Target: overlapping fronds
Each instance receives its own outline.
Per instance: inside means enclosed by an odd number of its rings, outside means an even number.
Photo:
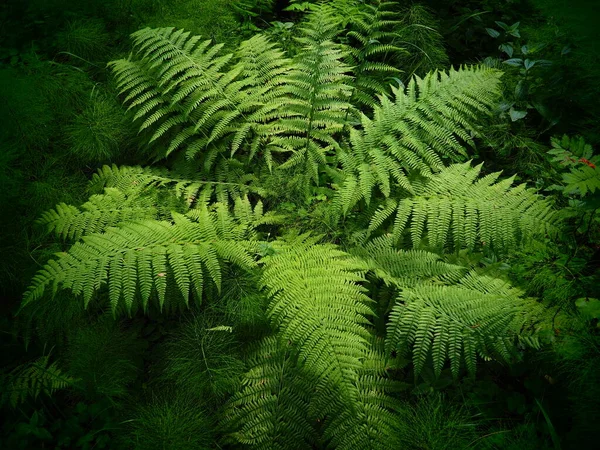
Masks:
[[[457,377],[463,360],[469,373],[475,374],[477,356],[509,361],[517,339],[535,346],[532,327],[535,321],[541,317],[541,306],[533,300],[522,298],[522,293],[502,280],[470,273],[456,285],[422,284],[402,290],[390,315],[385,346],[388,352],[396,351],[404,355],[412,350],[415,375],[419,374],[428,360],[432,362],[435,374],[439,376],[444,365],[449,359],[453,374]]]
[[[361,272],[364,268],[360,262],[331,245],[315,245],[297,240],[289,244],[278,242],[274,243],[275,254],[264,257],[263,262],[265,267],[261,281],[271,299],[268,308],[268,315],[281,338],[288,340],[296,346],[301,361],[306,370],[333,386],[339,386],[346,399],[354,398],[356,387],[353,383],[361,366],[361,360],[367,348],[369,334],[364,326],[372,312],[368,305],[371,301],[364,293],[364,288],[358,284],[363,278]]]
[[[347,112],[351,107],[349,101],[351,86],[350,67],[342,62],[344,56],[340,46],[329,40],[332,30],[337,30],[336,23],[332,24],[319,13],[312,13],[315,19],[310,21],[301,29],[303,33],[297,40],[302,46],[302,51],[294,60],[294,69],[287,77],[285,89],[289,97],[283,107],[279,112],[280,118],[267,125],[262,133],[271,137],[265,148],[265,157],[270,167],[273,154],[284,153],[285,161],[279,168],[285,169],[304,164],[312,179],[318,184],[319,176],[319,167],[326,165],[328,155],[334,154],[339,147],[338,140],[334,137],[341,132],[346,122]]]
[[[311,449],[316,434],[308,414],[311,392],[313,388],[312,380],[303,376],[295,365],[292,348],[286,348],[276,336],[263,339],[248,359],[249,370],[242,378],[243,387],[227,404],[223,415],[226,428],[232,430],[228,438],[236,443],[250,446],[254,449]]]
[[[342,450],[364,449],[383,450],[402,447],[400,429],[400,424],[401,417],[396,413],[402,409],[402,403],[390,395],[404,389],[403,383],[386,378],[386,363],[384,355],[375,346],[366,355],[356,383],[358,392],[357,401],[350,407],[346,405],[329,415],[325,424],[324,436],[335,449]]]
[[[395,215],[391,231],[395,242],[401,238],[405,229],[410,232],[410,236],[413,246],[418,247],[427,230],[428,245],[439,249],[451,243],[456,249],[465,247],[472,249],[477,245],[491,246],[498,250],[504,251],[515,247],[521,240],[551,231],[556,218],[551,206],[531,189],[527,189],[524,184],[511,188],[514,177],[497,182],[500,173],[493,173],[478,179],[482,165],[473,167],[468,163],[452,165],[423,182],[414,185],[414,196],[397,200],[391,198],[382,203],[371,220],[369,229],[372,231],[381,227],[387,219]]]
[[[91,196],[89,200],[78,208],[74,206],[63,203],[58,204],[55,208],[44,213],[37,222],[47,226],[48,231],[54,233],[59,237],[66,240],[79,240],[83,235],[101,232],[107,228],[128,221],[146,219],[160,219],[159,211],[151,197],[136,195],[127,195],[115,188],[106,188],[104,193]]]
[[[222,44],[211,45],[209,40],[204,41],[188,32],[171,28],[154,29],[146,28],[133,34],[135,49],[135,57],[111,62],[121,93],[126,94],[125,103],[136,112],[134,118],[141,122],[140,130],[153,129],[149,143],[162,139],[165,148],[158,156],[166,156],[176,150],[184,148],[188,158],[200,156],[207,169],[211,168],[216,158],[228,147],[234,154],[247,138],[253,141],[253,147],[260,143],[255,136],[251,139],[255,126],[269,120],[283,103],[280,98],[283,93],[278,87],[282,81],[282,76],[288,69],[288,59],[262,36],[258,35],[243,43],[237,54],[220,55]]]
[[[242,214],[231,218],[226,205],[217,206],[209,210],[204,204],[190,213],[194,220],[177,213],[173,213],[173,222],[147,220],[123,223],[119,228],[109,228],[105,232],[85,236],[66,252],[57,254],[57,259],[51,260],[35,275],[23,301],[25,305],[40,298],[50,285],[55,293],[58,288],[71,290],[75,295],[83,295],[84,303],[87,306],[93,295],[102,285],[108,285],[108,300],[114,313],[120,308],[130,313],[133,308],[147,309],[149,298],[157,298],[159,307],[164,308],[168,289],[178,293],[183,305],[187,305],[191,297],[201,302],[205,279],[211,279],[220,290],[222,262],[227,261],[249,270],[256,266],[251,254],[252,244],[245,240],[250,226],[241,219]],[[255,212],[248,206],[251,213]]]
[[[158,188],[163,196],[171,196],[184,201],[190,207],[199,202],[207,201],[214,195],[219,203],[227,203],[230,199],[234,200],[249,193],[264,194],[264,190],[254,184],[256,177],[252,174],[244,172],[242,164],[232,159],[223,159],[217,166],[213,178],[208,180],[201,176],[193,170],[171,171],[161,168],[152,168],[137,166],[111,166],[105,165],[94,174],[90,183],[90,191],[99,192],[106,188],[116,188],[124,193],[141,192],[153,187]]]
[[[490,69],[473,67],[445,72],[434,71],[423,78],[414,77],[406,89],[393,88],[394,100],[380,95],[380,103],[374,110],[373,119],[361,114],[362,129],[350,131],[351,149],[343,153],[340,158],[345,178],[339,193],[340,206],[345,213],[361,199],[368,202],[376,186],[386,197],[390,196],[394,183],[407,192],[411,190],[411,184],[405,172],[412,171],[427,175],[444,167],[442,157],[455,159],[466,154],[463,143],[471,142],[472,135],[479,133],[480,120],[489,113],[499,94],[499,80],[501,73]]]
[[[350,30],[347,34],[348,44],[349,63],[353,68],[355,78],[351,100],[360,105],[372,108],[377,104],[377,95],[390,93],[390,81],[401,72],[397,62],[397,56],[406,54],[406,50],[393,43],[399,39],[396,30],[401,23],[397,10],[399,5],[395,2],[381,0],[372,4],[365,4],[361,10],[349,17]]]
[[[69,376],[59,369],[56,362],[50,363],[49,356],[45,355],[31,362],[18,366],[9,373],[0,377],[3,387],[0,399],[0,405],[6,402],[10,404],[13,408],[23,403],[30,398],[37,399],[41,393],[50,397],[56,391],[67,388],[73,385],[77,380]]]
[[[387,284],[402,287],[409,287],[434,278],[447,281],[458,280],[466,272],[463,267],[443,262],[438,254],[417,250],[411,250],[407,251],[394,248],[394,242],[391,236],[387,235],[373,239],[362,246],[351,249],[350,253],[360,258],[367,266],[370,271],[378,278],[382,280]]]

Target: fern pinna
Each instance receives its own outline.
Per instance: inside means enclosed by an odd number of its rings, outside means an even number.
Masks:
[[[447,263],[445,253],[483,252],[498,258],[518,248],[523,242],[552,232],[559,223],[550,203],[524,185],[512,187],[513,178],[499,180],[499,173],[480,176],[482,166],[471,167],[469,151],[498,99],[501,72],[483,67],[463,67],[412,78],[406,87],[386,85],[381,75],[394,73],[390,60],[371,62],[370,57],[399,50],[393,45],[372,43],[373,35],[393,41],[394,17],[380,1],[379,13],[344,24],[331,8],[317,6],[300,28],[297,54],[290,58],[263,34],[241,43],[235,52],[223,55],[221,46],[174,28],[146,29],[133,33],[134,51],[131,58],[110,63],[124,98],[156,158],[167,158],[172,169],[105,166],[92,179],[93,197],[79,208],[61,204],[40,219],[50,230],[73,244],[38,271],[25,295],[24,305],[41,301],[45,294],[67,288],[87,305],[108,305],[115,315],[157,311],[169,314],[188,308],[200,313],[219,311],[222,284],[235,282],[235,276],[254,283],[252,295],[245,296],[265,318],[262,329],[248,321],[231,325],[223,314],[221,328],[244,334],[250,326],[259,337],[248,357],[239,389],[219,411],[225,441],[254,448],[311,448],[317,444],[345,450],[399,447],[401,370],[410,364],[415,378],[429,368],[437,377],[448,364],[454,377],[475,373],[478,358],[510,361],[519,345],[539,346],[536,333],[545,317],[543,306],[500,278],[478,273],[478,268]],[[293,226],[289,211],[266,187],[290,174],[305,177],[296,194],[308,204],[322,191],[328,220],[316,216]],[[354,219],[350,232],[334,230]]]

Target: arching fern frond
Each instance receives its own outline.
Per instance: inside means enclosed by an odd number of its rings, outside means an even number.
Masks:
[[[285,161],[279,168],[284,169],[305,165],[306,171],[317,184],[319,180],[319,167],[327,164],[326,156],[334,154],[340,146],[335,135],[341,132],[346,122],[346,113],[351,106],[348,100],[351,90],[349,73],[351,68],[343,63],[343,53],[339,45],[328,39],[332,30],[338,29],[328,21],[322,18],[320,13],[313,13],[315,20],[310,20],[302,30],[304,34],[296,40],[303,46],[302,51],[294,60],[294,70],[288,75],[285,89],[289,97],[279,112],[280,118],[264,127],[263,134],[271,137],[264,151],[268,162],[276,154],[284,153]]]
[[[147,309],[150,297],[157,298],[159,307],[164,308],[167,290],[178,292],[183,305],[187,305],[191,296],[200,302],[206,277],[211,279],[220,290],[221,266],[224,260],[249,270],[257,266],[250,253],[252,246],[248,241],[242,241],[246,226],[232,228],[223,219],[224,209],[210,212],[206,206],[201,206],[198,210],[195,221],[173,212],[173,223],[151,220],[128,222],[117,228],[110,228],[103,233],[85,236],[67,252],[57,254],[57,259],[51,260],[35,275],[23,301],[23,306],[40,298],[50,285],[55,293],[58,288],[71,290],[75,295],[82,295],[86,307],[94,294],[103,285],[108,285],[108,300],[114,313],[120,308],[130,314],[134,308]]]
[[[439,376],[446,361],[450,361],[453,374],[457,377],[463,360],[470,375],[475,373],[477,356],[509,361],[516,342],[519,337],[535,345],[535,339],[531,339],[533,323],[541,317],[542,306],[533,300],[522,298],[522,293],[501,280],[471,273],[457,284],[448,286],[432,284],[423,284],[403,289],[390,315],[386,341],[387,352],[397,351],[402,354],[412,351],[415,375],[419,374],[428,360],[432,361],[435,374]]]
[[[264,270],[261,282],[271,299],[268,308],[268,315],[281,338],[288,340],[296,346],[302,364],[307,371],[330,385],[341,386],[342,395],[349,400],[355,397],[356,391],[355,380],[368,344],[369,334],[364,326],[372,312],[368,305],[371,301],[364,293],[364,288],[357,284],[363,280],[361,272],[365,268],[360,262],[331,245],[312,245],[295,241],[293,245],[277,242],[273,244],[274,254],[263,258]]]
[[[350,30],[347,34],[348,44],[349,64],[354,67],[353,71],[355,78],[351,101],[370,108],[376,107],[378,95],[390,93],[389,80],[400,73],[397,56],[406,54],[406,50],[393,43],[399,38],[395,30],[400,24],[400,20],[397,10],[398,6],[396,2],[383,0],[368,4],[364,4],[362,9],[348,18]]]
[[[497,182],[500,173],[493,173],[477,180],[482,166],[471,167],[470,163],[452,165],[425,181],[414,185],[415,192],[414,196],[397,200],[388,198],[379,208],[371,220],[369,229],[372,231],[378,228],[389,218],[395,215],[392,228],[392,235],[396,241],[401,238],[405,229],[409,230],[413,246],[418,247],[426,231],[429,245],[438,249],[452,243],[455,248],[465,247],[472,249],[477,245],[490,246],[497,250],[505,251],[515,247],[521,240],[551,231],[557,219],[549,203],[536,194],[534,190],[526,188],[524,184],[511,188],[514,177]]]
[[[466,154],[462,142],[471,142],[471,136],[479,132],[478,124],[491,110],[499,93],[500,72],[485,68],[464,68],[457,71],[452,69],[448,72],[433,72],[422,78],[414,77],[406,89],[392,88],[395,98],[391,100],[380,95],[380,103],[374,110],[372,120],[363,114],[361,118],[362,130],[350,132],[351,149],[341,157],[345,179],[340,188],[340,200],[343,195],[351,202],[341,201],[341,208],[345,213],[360,199],[370,200],[374,188],[378,187],[385,197],[390,197],[394,181],[404,190],[410,190],[410,183],[405,173],[409,171],[417,171],[424,175],[443,168],[442,157],[456,159]],[[345,194],[345,190],[354,190],[356,195]]]
[[[223,416],[225,428],[232,431],[227,438],[235,443],[250,446],[254,449],[311,449],[316,439],[316,433],[308,416],[310,396],[313,387],[311,379],[304,377],[296,367],[291,347],[287,348],[275,337],[267,337],[256,347],[247,362],[249,369],[242,379],[243,388],[235,394],[225,407]]]
[[[394,248],[394,238],[386,235],[374,239],[361,246],[355,247],[350,250],[351,254],[361,258],[373,274],[387,284],[400,287],[410,287],[431,279],[439,279],[448,282],[460,279],[465,274],[465,268],[444,262],[439,255],[421,250],[413,250],[405,251]]]

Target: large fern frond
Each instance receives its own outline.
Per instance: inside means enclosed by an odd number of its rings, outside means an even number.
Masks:
[[[505,251],[515,247],[517,243],[524,239],[551,231],[557,219],[551,205],[524,184],[511,188],[514,176],[496,183],[500,173],[493,173],[478,179],[482,165],[473,167],[468,163],[451,165],[429,179],[414,185],[414,196],[396,200],[391,198],[382,203],[372,218],[369,228],[371,232],[380,227],[389,218],[395,215],[391,229],[393,237],[396,241],[401,238],[404,230],[409,230],[413,247],[419,246],[426,230],[429,245],[436,248],[442,248],[451,242],[456,249],[465,247],[472,249],[477,245],[485,245],[501,251]]]
[[[466,154],[463,143],[472,142],[472,136],[478,134],[481,121],[491,110],[499,93],[500,72],[485,68],[464,68],[457,71],[452,69],[448,72],[433,72],[422,78],[414,77],[406,89],[393,88],[394,100],[380,95],[380,103],[374,110],[372,119],[363,114],[361,118],[362,130],[351,130],[350,137],[351,148],[342,154],[340,158],[345,179],[340,188],[339,201],[342,209],[345,213],[361,199],[370,200],[373,189],[378,188],[386,197],[390,196],[394,182],[405,191],[411,191],[411,184],[405,172],[415,172],[427,175],[444,167],[443,158],[456,159]]]
[[[347,112],[352,106],[348,102],[351,90],[349,73],[351,68],[342,62],[344,55],[339,45],[330,40],[338,28],[320,11],[310,14],[311,18],[302,29],[302,35],[296,39],[302,46],[302,51],[294,60],[294,70],[288,75],[285,89],[289,97],[279,112],[281,118],[265,126],[262,134],[271,136],[265,150],[265,155],[269,160],[276,154],[284,153],[285,161],[279,168],[284,169],[304,165],[311,178],[318,184],[319,178],[319,167],[327,165],[326,157],[335,153],[339,146],[336,135],[342,131],[346,122]]]
[[[153,29],[147,28],[133,34],[136,58],[111,62],[121,92],[127,95],[124,102],[136,110],[135,119],[141,121],[140,131],[151,128],[153,132],[149,139],[150,143],[163,138],[167,142],[160,156],[166,156],[178,149],[185,148],[187,157],[191,158],[200,155],[207,169],[211,168],[216,158],[228,146],[233,154],[238,150],[243,142],[251,137],[256,125],[269,120],[283,101],[276,99],[283,94],[279,87],[283,75],[288,69],[288,59],[262,36],[256,36],[242,44],[237,54],[219,55],[223,44],[210,45],[210,41],[201,41],[200,36],[191,36],[189,32],[172,28]],[[238,60],[237,64],[232,65],[232,60]]]
[[[532,324],[541,317],[542,306],[533,300],[523,298],[522,293],[501,280],[471,273],[465,277],[457,285],[422,284],[403,289],[390,315],[387,333],[386,346],[388,353],[394,351],[405,354],[411,349],[415,374],[419,374],[428,360],[432,361],[435,374],[439,376],[446,361],[450,361],[453,374],[457,377],[463,360],[469,373],[475,374],[477,356],[509,361],[517,338],[536,346],[536,340],[532,336]]]
[[[367,449],[384,450],[395,448],[402,448],[400,429],[401,429],[401,417],[396,413],[402,409],[402,403],[391,395],[405,388],[404,384],[386,378],[386,359],[382,352],[378,352],[378,346],[374,345],[365,357],[356,383],[358,392],[357,400],[352,406],[344,405],[336,410],[331,411],[325,421],[324,437],[329,441],[330,445],[339,450]],[[331,408],[323,408],[324,412]]]
[[[398,4],[392,1],[381,0],[370,4],[364,4],[362,9],[348,18],[350,30],[347,34],[348,44],[349,63],[352,67],[355,78],[351,100],[356,103],[371,108],[375,107],[377,103],[377,95],[390,93],[390,81],[401,72],[397,63],[397,56],[406,54],[406,50],[393,43],[399,38],[395,30],[401,23],[397,10]]]
[[[35,276],[25,295],[23,306],[40,298],[50,285],[55,293],[58,288],[69,289],[76,295],[83,295],[84,303],[87,306],[93,295],[102,285],[108,285],[108,299],[114,313],[120,308],[129,313],[135,308],[147,309],[149,298],[156,296],[161,310],[165,305],[167,289],[178,292],[183,304],[187,305],[191,296],[201,302],[205,278],[210,278],[220,290],[221,264],[226,260],[248,270],[257,266],[250,252],[252,245],[245,240],[250,225],[237,218],[230,218],[225,205],[217,206],[211,210],[203,205],[190,213],[193,219],[173,212],[173,223],[162,221],[148,220],[126,223],[117,228],[110,228],[104,232],[85,236],[67,252],[57,254],[58,258],[50,261]]]
[[[306,370],[330,384],[340,386],[345,398],[353,398],[355,393],[356,372],[361,366],[361,361],[367,348],[369,334],[365,328],[372,311],[368,305],[371,301],[364,293],[364,288],[357,283],[363,280],[361,273],[364,268],[360,262],[331,245],[313,245],[297,240],[288,244],[281,242],[273,243],[275,254],[263,258],[264,268],[262,283],[271,299],[268,308],[268,315],[281,338],[288,340],[296,346],[301,361]]]

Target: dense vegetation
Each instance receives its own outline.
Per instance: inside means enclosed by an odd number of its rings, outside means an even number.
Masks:
[[[0,374],[1,448],[256,449],[558,449],[593,448],[600,390],[600,212],[600,130],[593,8],[550,1],[472,0],[401,2],[384,1],[148,0],[29,0],[0,4],[1,225],[2,367]]]

